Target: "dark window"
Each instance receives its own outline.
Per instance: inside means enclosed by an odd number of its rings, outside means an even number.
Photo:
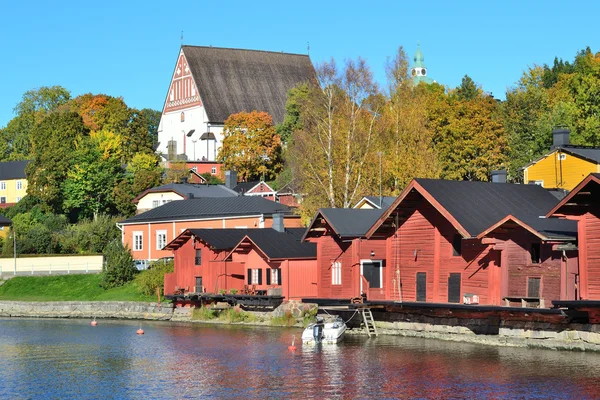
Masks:
[[[448,302],[453,303],[460,303],[461,298],[460,294],[461,284],[461,273],[450,273],[448,280]]]
[[[382,269],[381,271],[382,266],[381,262],[377,261],[369,262],[371,261],[366,261],[362,263],[363,277],[369,282],[369,288],[382,288],[381,275]]]
[[[456,234],[458,235],[454,235],[452,244],[453,250],[453,256],[460,256],[462,253],[462,239],[461,235]]]
[[[540,288],[541,278],[539,277],[528,277],[527,293],[527,297],[539,298],[540,296]]]
[[[247,269],[247,284],[250,285],[252,284],[252,269]]]
[[[540,243],[532,243],[531,246],[530,251],[531,259],[531,263],[536,264],[540,263],[540,253],[541,247]]]
[[[258,269],[258,281],[257,283],[258,285],[262,285],[262,269]]]
[[[202,277],[196,277],[196,292],[198,293],[202,293],[203,291],[202,281]]]
[[[202,250],[200,249],[196,249],[195,258],[195,265],[201,265],[202,263]]]
[[[416,301],[426,301],[426,273],[424,272],[418,272],[416,278]]]
[[[6,202],[6,197],[0,197],[0,202],[1,204],[5,204]]]

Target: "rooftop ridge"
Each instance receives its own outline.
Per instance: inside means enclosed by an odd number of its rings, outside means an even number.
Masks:
[[[310,58],[310,54],[292,53],[280,51],[264,50],[247,49],[228,47],[201,46],[195,45],[181,45],[182,48],[186,47],[197,48],[213,49],[220,50],[235,50],[253,52],[259,52],[273,54],[281,54],[297,56],[302,56]]]

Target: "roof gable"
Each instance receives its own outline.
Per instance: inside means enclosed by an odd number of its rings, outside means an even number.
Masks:
[[[247,234],[230,253],[227,258],[244,244],[251,244],[269,260],[300,259],[307,259],[316,258],[316,244],[300,241],[305,230],[302,228],[294,228],[290,229],[286,229],[285,232],[279,232],[273,229],[260,229],[248,230]]]
[[[569,145],[564,145],[553,148],[549,151],[540,157],[532,161],[523,167],[523,169],[526,169],[553,155],[555,153],[560,151],[561,152],[566,153],[572,156],[578,157],[592,163],[596,164],[600,164],[600,147],[583,146]]]
[[[384,210],[372,209],[323,208],[319,209],[305,233],[303,240],[307,237],[312,230],[321,229],[316,226],[322,224],[321,219],[341,238],[355,238],[364,237],[367,232],[384,212]]]
[[[234,197],[238,195],[237,193],[223,185],[196,184],[180,183],[170,183],[145,190],[132,201],[137,204],[143,197],[150,193],[159,193],[172,192],[177,194],[186,199],[194,197]]]
[[[546,217],[550,217],[558,213],[563,214],[568,212],[568,208],[580,207],[581,198],[586,197],[585,203],[588,204],[590,198],[596,199],[600,198],[600,173],[591,173],[551,209],[546,213]]]
[[[546,229],[548,222],[544,222],[542,217],[557,203],[556,197],[538,185],[522,185],[503,183],[439,180],[440,179],[414,179],[400,196],[370,230],[367,237],[371,236],[383,222],[399,206],[410,191],[417,191],[428,201],[465,237],[476,237],[489,228],[510,215],[538,231]]]
[[[0,180],[4,180],[25,179],[27,178],[25,171],[26,166],[32,161],[8,161],[6,162],[0,162]]]
[[[223,123],[230,115],[244,111],[266,111],[272,116],[275,124],[283,122],[288,90],[303,82],[317,83],[316,73],[308,55],[237,49],[196,46],[182,46],[182,50],[190,68],[210,122]]]

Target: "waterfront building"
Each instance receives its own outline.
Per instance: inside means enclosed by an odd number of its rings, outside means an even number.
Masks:
[[[600,172],[600,147],[584,146],[574,145],[570,144],[570,131],[566,128],[557,128],[552,131],[553,139],[553,144],[549,151],[539,158],[531,162],[524,167],[524,184],[536,184],[548,189],[556,189],[569,191],[576,187],[579,183],[591,173],[596,173]]]
[[[268,228],[272,226],[273,215],[283,213],[287,227],[301,227],[300,216],[293,214],[292,209],[284,205],[258,197],[234,196],[236,197],[214,197],[190,198],[186,200],[172,201],[122,221],[118,225],[122,232],[122,243],[130,249],[135,260],[154,260],[164,257],[172,257],[172,251],[163,249],[166,245],[186,229],[199,228]]]
[[[545,215],[549,217],[561,217],[576,221],[578,228],[578,243],[579,263],[568,266],[578,281],[578,295],[575,300],[600,300],[600,174],[594,173],[589,175]]]
[[[275,124],[283,122],[288,91],[299,84],[305,82],[317,84],[316,73],[308,55],[251,50],[183,45],[180,49],[163,108],[158,130],[159,145],[157,151],[170,161],[215,161],[223,140],[222,134],[224,122],[230,115],[241,112],[264,111],[271,115]]]
[[[499,305],[534,300],[541,306],[550,306],[550,300],[576,298],[576,277],[572,272],[573,266],[578,264],[575,244],[577,237],[576,222],[543,217],[558,202],[555,197],[540,186],[485,182],[453,181],[433,179],[414,179],[364,236],[369,240],[386,238],[387,262],[384,273],[384,290],[388,300],[460,303],[469,302],[471,298],[477,298],[480,304]]]
[[[4,208],[9,207],[19,202],[27,193],[27,178],[25,170],[30,161],[10,161],[6,162],[0,162],[0,208]]]

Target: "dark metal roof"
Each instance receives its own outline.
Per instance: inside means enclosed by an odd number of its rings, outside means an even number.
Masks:
[[[247,237],[270,259],[284,259],[307,258],[316,258],[316,243],[300,242],[305,230],[304,228],[293,228],[291,229],[286,229],[286,232],[278,232],[272,229],[261,229],[249,230]]]
[[[122,224],[163,221],[186,220],[193,220],[209,218],[244,216],[253,215],[264,215],[269,216],[275,213],[282,213],[286,215],[293,215],[293,211],[290,207],[256,196],[247,197],[242,196],[214,198],[204,197],[170,202],[158,207],[127,219],[121,222]]]
[[[590,161],[592,161],[596,163],[600,163],[600,147],[590,147],[580,146],[562,145],[558,149],[568,153],[572,153]]]
[[[135,199],[139,199],[148,193],[167,192],[171,191],[179,194],[186,199],[193,197],[233,197],[238,195],[237,193],[223,185],[205,185],[199,184],[199,185],[184,183],[171,183],[148,189]]]
[[[0,226],[8,226],[12,225],[12,221],[4,216],[2,215],[0,215]]]
[[[288,91],[302,82],[317,82],[316,73],[308,55],[238,49],[194,46],[183,45],[182,49],[187,60],[209,119],[212,123],[223,123],[230,115],[244,111],[266,111],[272,116],[275,124],[283,122]]]
[[[366,233],[381,216],[385,210],[375,209],[357,209],[335,208],[325,208],[318,211],[327,221],[335,232],[342,238],[350,238],[363,237]]]
[[[26,179],[25,167],[32,161],[10,161],[6,162],[0,162],[0,180]]]
[[[260,181],[254,181],[250,182],[241,182],[236,185],[232,190],[238,193],[246,193],[260,183]]]
[[[540,218],[558,203],[558,199],[539,185],[523,185],[517,184],[426,179],[414,179],[419,184],[441,204],[473,238],[510,214],[549,238],[563,239],[568,238],[576,238],[578,224],[574,221]]]
[[[186,231],[188,236],[193,235],[205,243],[210,247],[216,250],[231,250],[244,238],[251,229],[189,229]]]

